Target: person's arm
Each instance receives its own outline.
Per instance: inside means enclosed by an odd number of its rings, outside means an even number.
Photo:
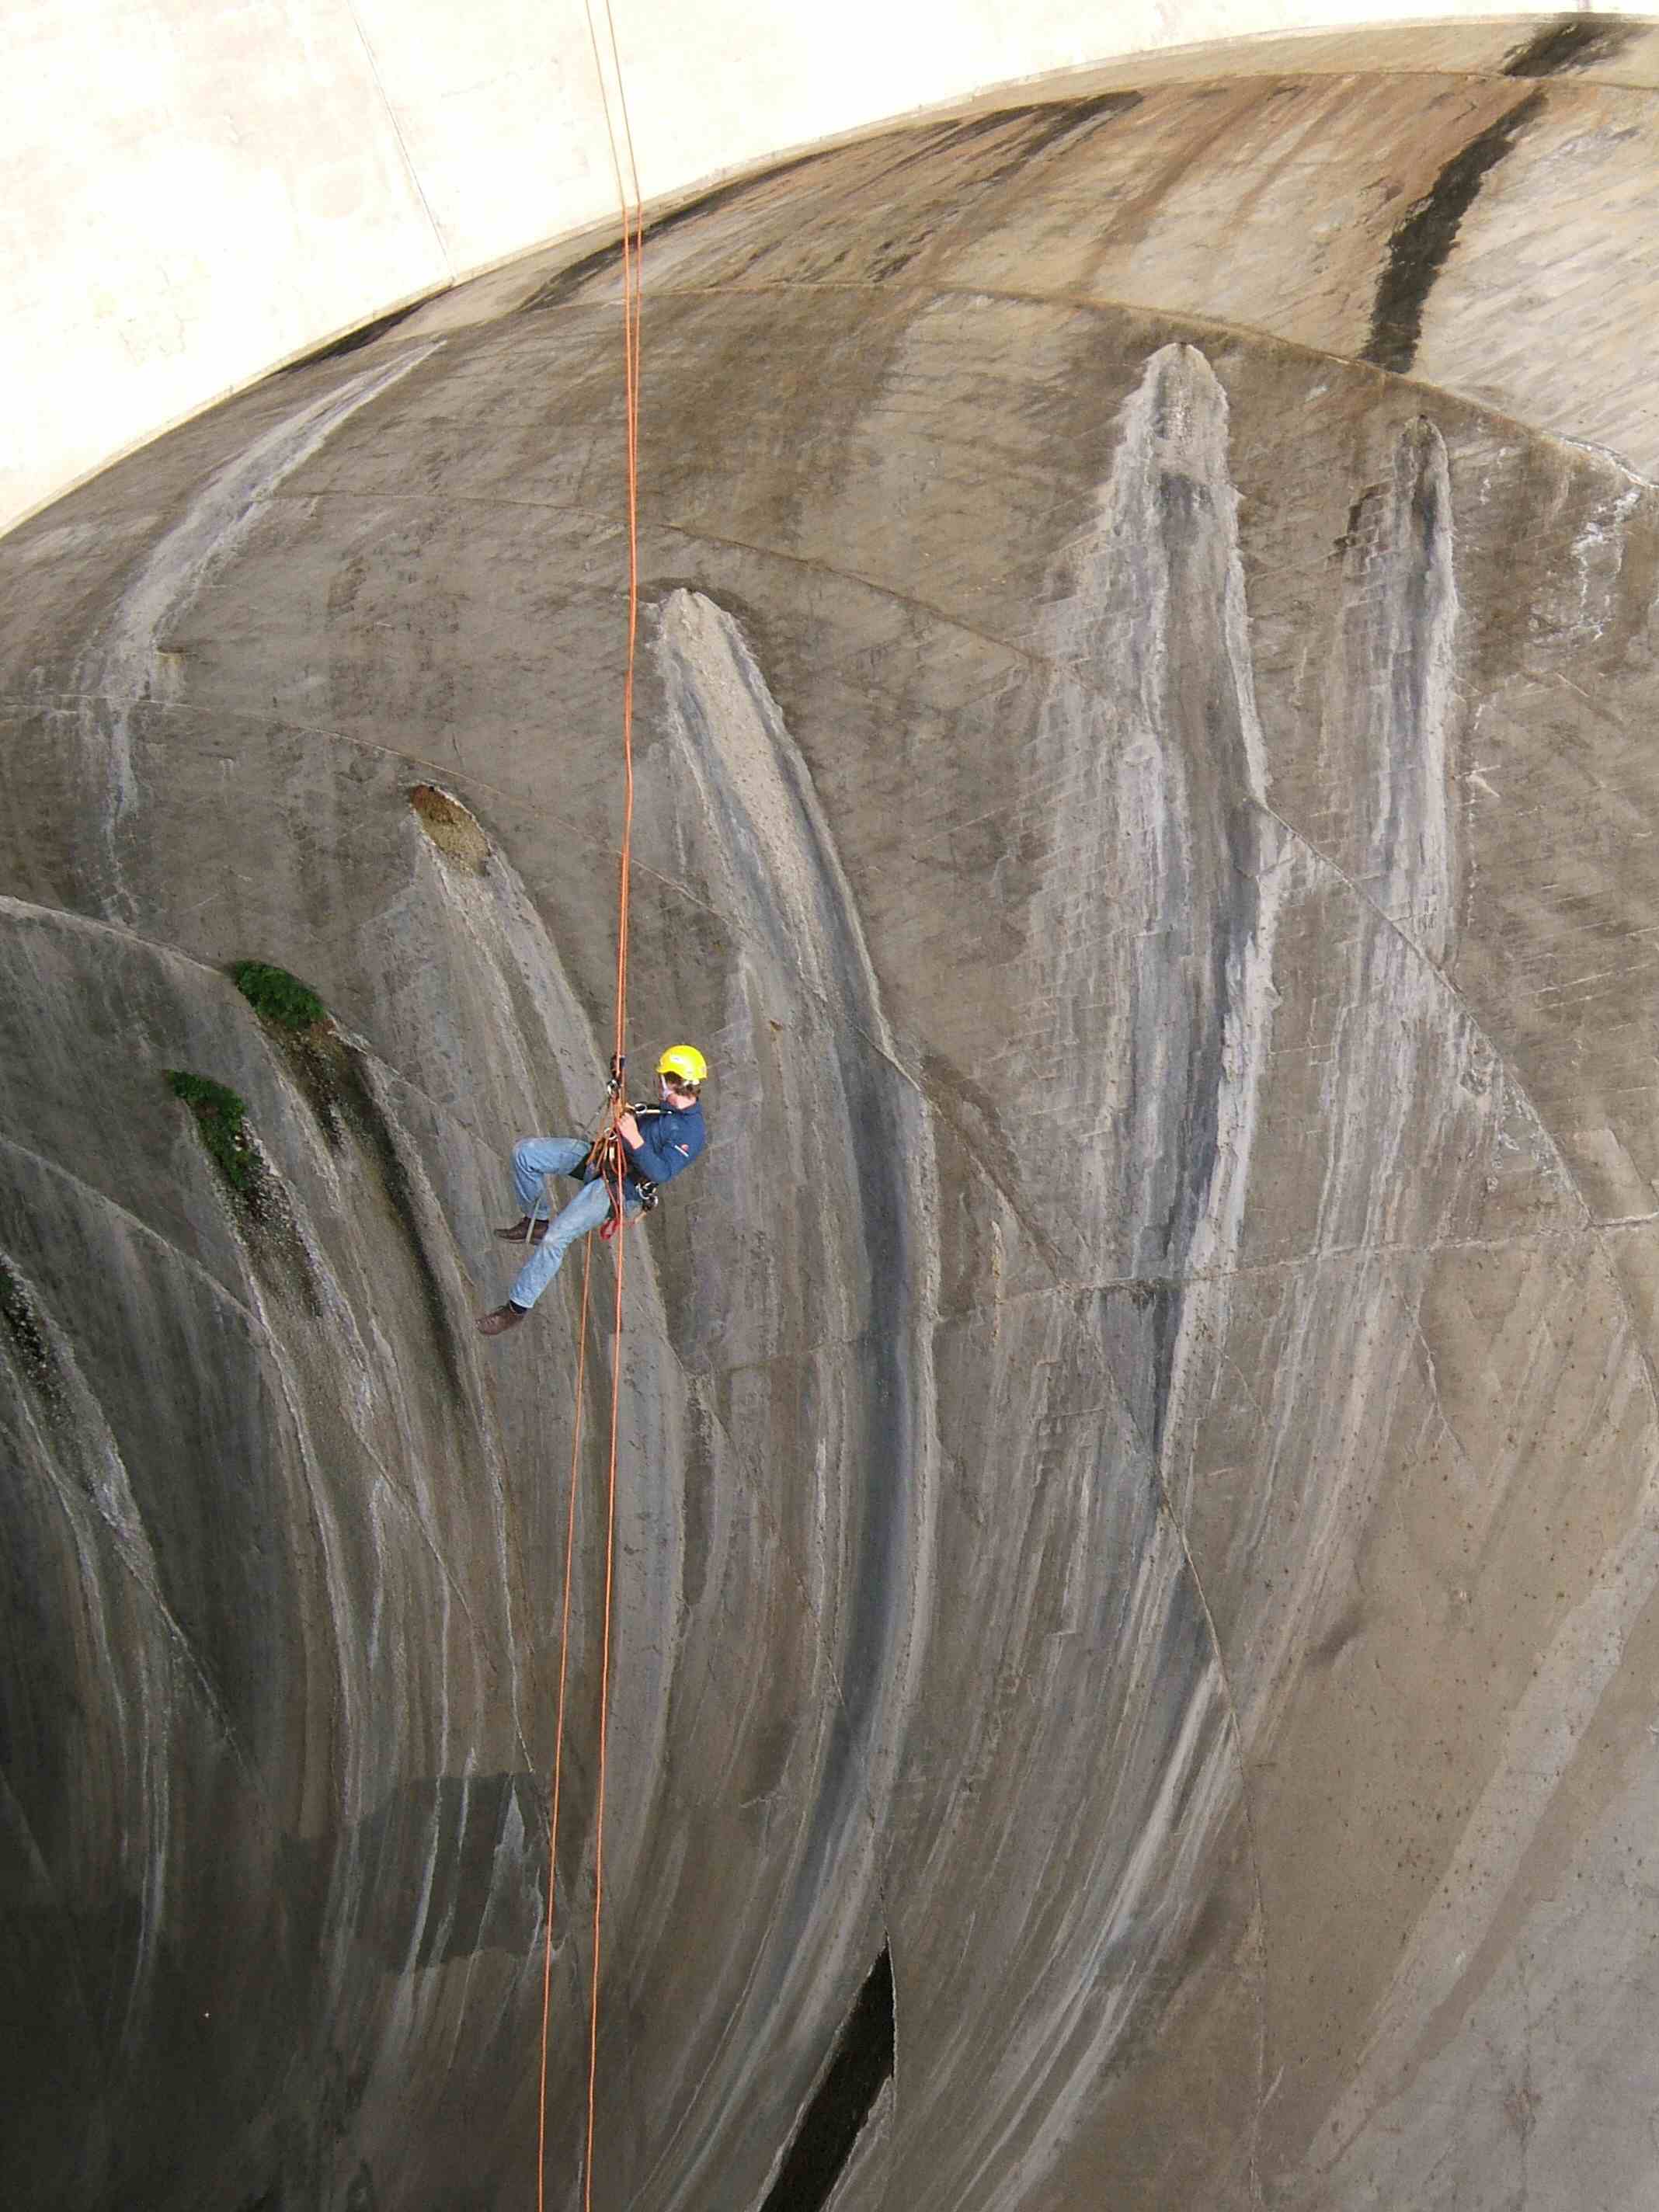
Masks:
[[[701,1149],[702,1131],[695,1123],[688,1128],[684,1116],[666,1114],[652,1117],[651,1135],[643,1135],[632,1113],[618,1117],[617,1128],[629,1151],[630,1164],[635,1175],[659,1184],[667,1182],[690,1164]]]

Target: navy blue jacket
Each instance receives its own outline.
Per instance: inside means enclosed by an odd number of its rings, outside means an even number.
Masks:
[[[646,1105],[633,1107],[642,1141],[637,1148],[628,1147],[630,1172],[635,1178],[664,1185],[691,1164],[702,1150],[707,1138],[701,1103],[695,1102],[687,1109]]]

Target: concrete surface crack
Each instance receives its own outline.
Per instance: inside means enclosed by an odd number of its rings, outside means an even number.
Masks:
[[[1435,1354],[1422,1328],[1419,1304],[1408,1301],[1397,1285],[1390,1281],[1389,1290],[1419,1349],[1426,1369],[1431,1400],[1437,1421],[1449,1443],[1460,1471],[1474,1483],[1479,1484],[1480,1472],[1473,1464],[1456,1431],[1444,1410],[1442,1398],[1438,1367]]]
[[[1626,1315],[1631,1335],[1646,1376],[1650,1409],[1659,1419],[1659,1373],[1629,1290],[1605,1248],[1606,1230],[1620,1224],[1599,1222],[1569,1158],[1561,1150],[1544,1115],[1537,1109],[1510,1060],[1452,979],[1394,919],[1382,911],[1333,860],[1276,810],[1270,810],[1286,831],[1317,864],[1328,868],[1354,896],[1407,945],[1463,1014],[1474,1035],[1480,1040],[1548,1142],[1555,1168],[1577,1201],[1584,1219],[1579,1231],[1559,1232],[1559,1239],[1541,1231],[1538,1241],[1563,1241],[1574,1235],[1592,1237],[1601,1248],[1608,1279]],[[1495,1244],[1486,1240],[1447,1240],[1429,1249],[1514,1249],[1533,1240],[1516,1237]]]
[[[1159,331],[1182,334],[1197,345],[1243,342],[1270,349],[1277,356],[1345,368],[1373,368],[1358,352],[1340,351],[1301,341],[1267,325],[1148,306],[1146,301],[1099,293],[1027,292],[1002,286],[929,284],[902,288],[912,296],[931,300],[1000,302],[1041,310],[1063,307],[1087,315],[1112,315],[1155,322]],[[1482,398],[1412,374],[1378,368],[1375,372],[1417,393],[1479,410],[1482,419],[1495,428],[1504,427],[1529,441],[1576,453],[1590,453],[1614,466],[1634,483],[1650,488],[1659,482],[1635,469],[1626,457],[1590,440],[1528,421]],[[817,279],[806,283],[662,284],[657,295],[719,298],[732,295],[758,296],[817,291],[830,294],[869,292],[866,283],[836,283]],[[1636,100],[1646,97],[1634,88],[1626,88]]]
[[[270,1335],[266,1322],[224,1284],[170,1239],[55,1160],[15,1139],[0,1133],[0,1148],[33,1162],[48,1174],[72,1186],[92,1206],[106,1210],[145,1239],[156,1244],[246,1322],[252,1332],[263,1338]]]
[[[1252,1888],[1256,1941],[1255,1987],[1256,2029],[1255,2080],[1249,2157],[1249,2172],[1255,2212],[1262,2212],[1266,2203],[1259,2168],[1259,2148],[1262,2119],[1272,2093],[1265,2087],[1268,2030],[1267,2013],[1267,1956],[1264,1893],[1251,1800],[1249,1768],[1235,1696],[1215,1619],[1159,1458],[1152,1462],[1161,1507],[1180,1545],[1188,1573],[1202,1612],[1222,1692],[1225,1724],[1237,1770],[1239,1798]]]
[[[264,1790],[258,1773],[234,1728],[209,1672],[189,1635],[140,1559],[135,1557],[130,1535],[112,1519],[102,1500],[90,1497],[84,1499],[108,1538],[118,1565],[159,1619],[166,1638],[173,1645],[197,1686],[211,1719],[253,1794],[263,1802]],[[31,1410],[26,1413],[44,1465],[52,1465],[50,1443]],[[70,1510],[54,1482],[53,1492],[60,1511],[75,1528]],[[135,1498],[132,1507],[148,1545],[148,1532],[143,1530],[142,1512]]]
[[[405,173],[419,200],[444,266],[448,283],[455,282],[455,269],[441,227],[426,193],[410,152],[396,109],[389,97],[375,52],[362,22],[355,0],[347,0],[348,9],[399,151]]]

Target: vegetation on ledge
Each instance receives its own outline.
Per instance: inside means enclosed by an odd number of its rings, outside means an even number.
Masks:
[[[259,1180],[259,1159],[246,1127],[246,1104],[238,1094],[213,1080],[186,1071],[172,1069],[163,1071],[173,1093],[191,1109],[205,1146],[233,1188],[243,1198],[252,1198]]]
[[[296,977],[277,966],[246,959],[233,964],[230,972],[236,986],[256,1012],[281,1028],[298,1033],[327,1021],[327,1010],[317,994]]]

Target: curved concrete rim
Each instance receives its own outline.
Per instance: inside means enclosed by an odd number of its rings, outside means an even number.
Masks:
[[[13,453],[0,469],[0,529],[10,526],[105,465],[234,390],[403,309],[544,251],[550,262],[616,226],[611,158],[586,21],[579,8],[550,10],[540,41],[526,52],[518,11],[470,10],[465,61],[447,43],[444,10],[330,0],[300,43],[285,25],[248,14],[205,16],[180,0],[157,0],[140,12],[104,0],[70,19],[37,7],[0,98],[0,189],[22,214],[0,281],[11,347]],[[1179,83],[1200,76],[1371,69],[1494,73],[1530,27],[1589,23],[1630,33],[1613,52],[1574,62],[1584,77],[1644,86],[1659,68],[1659,49],[1633,9],[1565,18],[1450,9],[1401,22],[1334,0],[1324,7],[1150,5],[1115,10],[1106,54],[1096,9],[1057,0],[1013,21],[966,26],[946,0],[909,11],[902,44],[881,8],[824,21],[779,7],[757,40],[751,10],[704,4],[617,11],[617,27],[647,205],[657,214],[799,153],[903,122],[1135,83]]]

